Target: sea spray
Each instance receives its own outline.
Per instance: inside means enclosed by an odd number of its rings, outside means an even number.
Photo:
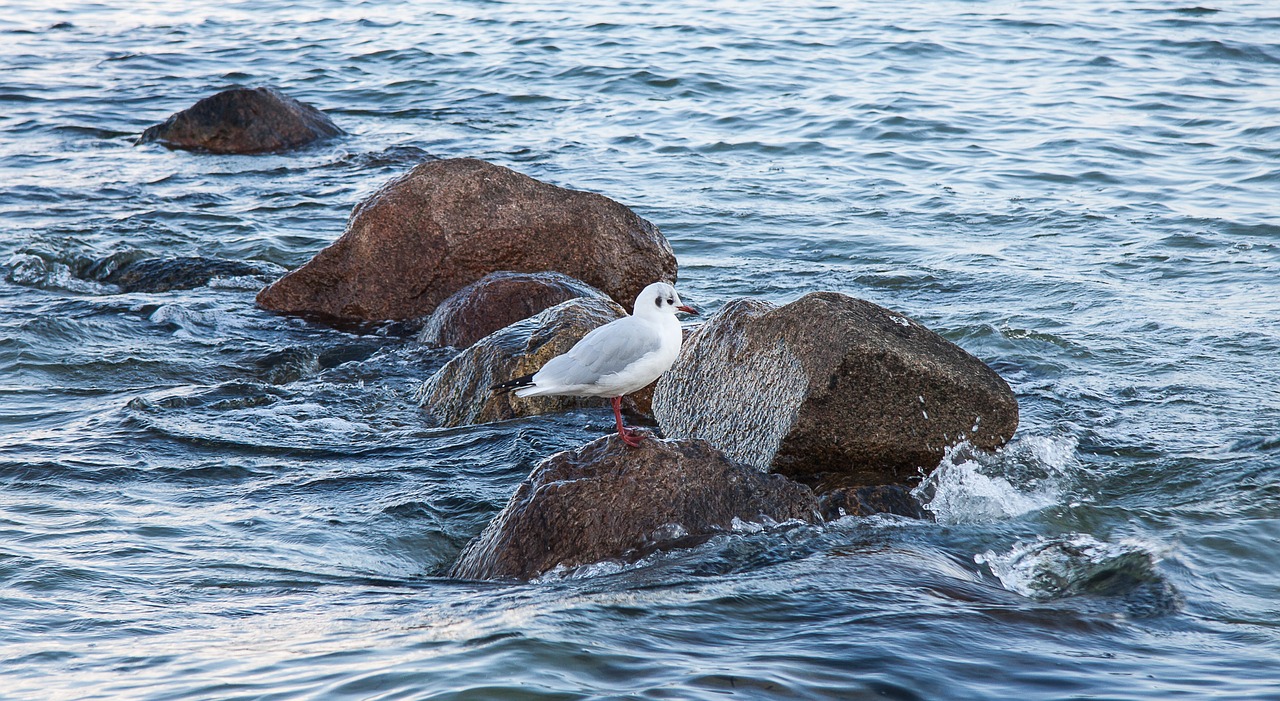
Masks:
[[[978,523],[1012,518],[1052,506],[1062,501],[1079,466],[1075,456],[1076,441],[1070,437],[1018,437],[997,452],[982,451],[964,442],[949,449],[942,462],[911,492],[938,521],[945,524]]]
[[[1158,570],[1160,547],[1130,538],[1107,543],[1087,534],[1076,533],[1055,537],[1041,537],[1029,542],[1019,542],[1003,555],[990,550],[973,557],[976,563],[987,566],[1007,589],[1032,599],[1043,601],[1083,595],[1120,598],[1125,601],[1132,615],[1152,615],[1176,609],[1180,601],[1179,595]]]

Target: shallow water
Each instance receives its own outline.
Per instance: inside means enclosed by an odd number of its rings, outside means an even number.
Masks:
[[[1280,9],[1269,3],[862,3],[849,8],[809,2],[765,10],[752,3],[544,6],[528,3],[213,3],[47,4],[17,0],[0,21],[0,696],[7,698],[711,699],[1274,698],[1280,693],[1280,284]],[[749,528],[626,567],[604,564],[519,585],[449,581],[440,575],[541,458],[612,430],[607,409],[459,429],[434,429],[413,402],[415,386],[448,358],[387,327],[351,333],[266,314],[252,305],[259,280],[235,279],[163,294],[123,293],[100,280],[125,261],[154,256],[206,256],[298,266],[339,234],[353,204],[428,155],[481,157],[553,183],[608,194],[661,227],[679,257],[682,295],[710,311],[741,295],[783,303],[811,290],[838,290],[908,313],[989,363],[1015,387],[1023,415],[1018,438],[999,456],[959,448],[920,488],[936,522],[847,518],[825,527]],[[231,84],[272,84],[327,111],[351,136],[288,155],[214,156],[132,146],[142,129]]]

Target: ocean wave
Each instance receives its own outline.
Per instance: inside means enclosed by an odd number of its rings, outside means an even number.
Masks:
[[[1055,537],[1040,537],[1033,541],[1019,543],[1002,555],[989,550],[974,557],[976,563],[987,566],[1007,589],[1036,600],[1048,600],[1087,595],[1128,599],[1131,614],[1152,615],[1173,611],[1180,603],[1180,596],[1158,569],[1161,547],[1134,539],[1105,542],[1087,534],[1077,533]]]

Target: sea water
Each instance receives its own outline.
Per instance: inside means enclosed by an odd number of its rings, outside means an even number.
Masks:
[[[1280,699],[1280,6],[1267,2],[958,2],[635,3],[240,1],[60,3],[8,0],[0,21],[0,697],[8,699],[1132,699]],[[679,258],[681,295],[710,313],[739,296],[784,303],[817,289],[853,294],[917,319],[988,363],[1013,386],[1023,415],[1017,437],[998,455],[959,446],[916,489],[933,518],[849,517],[823,526],[740,527],[695,548],[553,573],[527,584],[458,582],[442,575],[540,459],[612,431],[607,408],[458,429],[437,429],[413,401],[414,388],[450,357],[385,324],[344,331],[256,309],[257,279],[229,279],[182,292],[126,293],[104,281],[111,270],[143,257],[201,256],[297,267],[340,234],[353,205],[427,157],[479,157],[554,184],[606,194],[661,228]],[[133,145],[142,129],[233,85],[272,85],[327,112],[350,135],[285,155],[221,156]]]

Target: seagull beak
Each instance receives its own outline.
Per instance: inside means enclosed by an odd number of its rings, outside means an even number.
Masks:
[[[693,307],[686,305],[682,305],[675,308],[679,311],[694,315],[698,315],[701,313]]]

